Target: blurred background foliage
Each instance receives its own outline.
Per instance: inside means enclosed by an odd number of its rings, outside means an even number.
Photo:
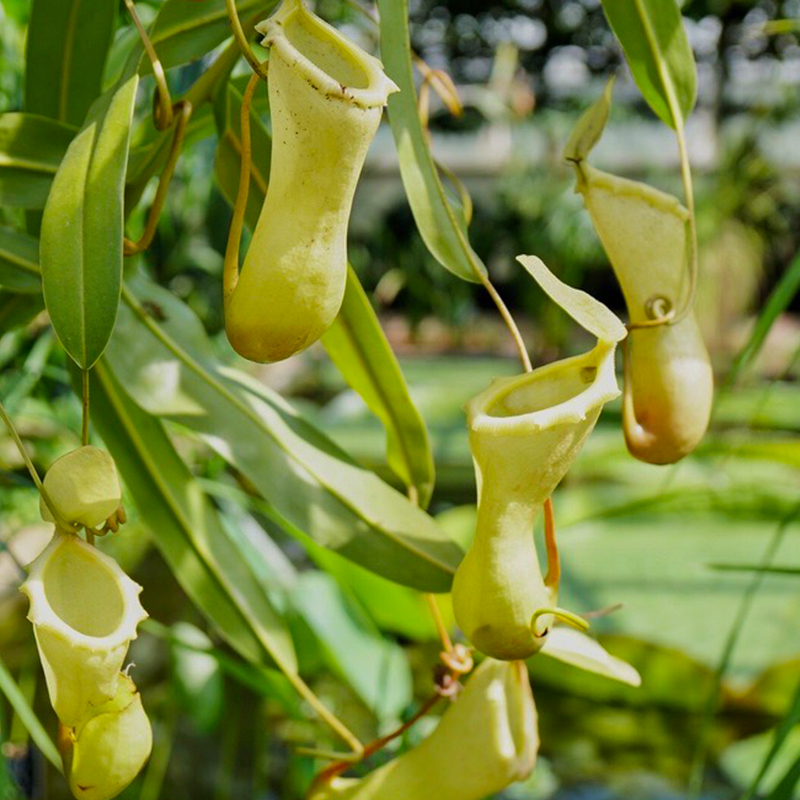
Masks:
[[[687,127],[695,175],[702,272],[698,314],[713,357],[720,388],[711,432],[696,454],[673,468],[648,467],[627,456],[619,426],[619,407],[612,404],[556,499],[567,607],[584,611],[625,604],[593,625],[611,651],[631,661],[644,675],[644,688],[634,691],[541,658],[530,663],[540,717],[543,759],[529,783],[505,791],[504,798],[683,798],[706,745],[703,797],[738,798],[753,779],[800,680],[800,575],[800,385],[800,328],[796,252],[800,234],[800,0],[691,0],[682,7],[699,70],[699,104]],[[470,239],[518,320],[537,364],[580,350],[589,342],[514,264],[516,253],[536,253],[560,276],[622,312],[620,293],[560,153],[578,114],[598,95],[609,72],[620,72],[613,118],[596,156],[597,165],[680,194],[675,144],[641,101],[597,0],[426,0],[412,3],[413,46],[430,66],[450,72],[466,110],[456,119],[432,95],[430,123],[434,152],[467,186],[475,203]],[[292,750],[317,731],[278,672],[250,669],[226,650],[182,593],[131,505],[131,523],[106,546],[146,588],[144,599],[152,617],[131,653],[157,731],[151,766],[123,798],[300,798],[314,766]],[[322,698],[364,738],[376,736],[413,711],[413,698],[425,696],[439,646],[421,597],[286,533],[267,508],[244,497],[225,465],[198,437],[174,426],[178,446],[217,501],[236,543],[259,567],[271,598],[290,627],[303,669]],[[461,405],[495,376],[517,372],[512,345],[481,288],[458,280],[435,264],[417,233],[403,194],[390,132],[381,129],[368,159],[352,218],[350,257],[376,307],[432,436],[438,478],[431,510],[463,541],[468,541],[474,517],[474,483]],[[137,263],[196,311],[222,359],[232,360],[221,330],[221,269],[230,211],[214,180],[216,134],[212,114],[199,115],[177,169],[154,244]],[[0,392],[42,468],[76,442],[81,419],[62,352],[33,297],[0,291]],[[38,522],[38,502],[10,440],[0,435],[0,624],[0,653],[38,709],[49,719],[15,567],[47,533]],[[252,369],[257,377],[283,393],[359,460],[390,481],[383,430],[317,346],[285,363]],[[0,112],[21,110],[28,0],[4,0],[0,10]],[[43,785],[44,765],[8,707],[1,708],[0,799],[18,796],[7,773],[24,789]],[[376,31],[361,12],[345,1],[321,0],[317,10],[367,47],[375,47]],[[791,717],[789,734],[761,787],[766,796],[799,761],[800,731]],[[197,61],[169,72],[171,87],[180,95],[207,65]],[[120,4],[117,40],[107,67],[109,80],[132,30]],[[128,229],[139,230],[156,187],[151,182]],[[427,718],[393,747],[408,747],[434,723]],[[1,208],[0,223],[21,226],[23,211]],[[148,119],[134,133],[134,150],[153,133]],[[159,2],[137,3],[145,23],[155,17]],[[759,564],[785,571],[754,573]],[[153,92],[148,78],[139,101]]]

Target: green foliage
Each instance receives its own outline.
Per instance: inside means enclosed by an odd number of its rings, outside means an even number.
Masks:
[[[116,20],[116,10],[113,3],[102,0],[35,0],[32,4],[27,39],[25,83],[25,108],[28,113],[40,115],[76,126],[81,125],[94,100],[100,95],[106,58],[111,43]]]
[[[113,331],[122,280],[123,230],[123,189],[127,165],[131,123],[138,79],[134,76],[107,93],[94,104],[85,125],[72,141],[60,165],[49,193],[42,220],[41,263],[44,297],[55,330],[70,357],[83,369],[89,369],[102,354]]]
[[[425,137],[416,102],[408,27],[408,2],[379,2],[381,25],[381,52],[387,75],[396,83],[401,91],[389,97],[389,117],[395,139],[403,183],[418,228],[428,248],[440,264],[462,279],[469,281],[478,281],[486,268],[469,243],[464,220],[447,196]]]
[[[696,96],[696,70],[693,55],[683,25],[679,8],[675,0],[603,0],[603,8],[623,48],[636,82],[649,105],[664,123],[675,129],[681,128],[694,107]]]
[[[4,106],[25,109],[0,115],[0,392],[40,470],[78,441],[81,367],[91,367],[89,398],[93,442],[110,450],[124,479],[129,522],[118,538],[98,543],[138,574],[152,618],[135,645],[145,702],[156,720],[156,754],[147,775],[123,796],[148,800],[180,790],[219,797],[302,796],[319,762],[294,751],[297,745],[341,746],[308,713],[306,682],[364,742],[388,732],[430,696],[439,635],[423,592],[434,591],[445,626],[457,638],[447,591],[475,527],[474,483],[462,405],[495,377],[519,372],[510,359],[395,357],[395,332],[384,333],[372,302],[398,303],[414,335],[430,314],[460,325],[445,332],[473,350],[493,347],[480,286],[489,266],[542,361],[583,346],[511,258],[519,252],[537,253],[567,282],[615,299],[603,257],[563,173],[544,162],[523,170],[513,159],[493,196],[479,186],[473,219],[468,195],[431,155],[431,131],[420,121],[414,53],[426,55],[431,30],[409,25],[408,3],[380,0],[380,57],[401,91],[390,98],[388,113],[406,196],[351,244],[347,289],[339,316],[317,350],[283,367],[244,367],[221,337],[219,276],[227,217],[240,177],[242,86],[224,1],[138,3],[174,96],[194,104],[179,163],[152,248],[123,267],[123,233],[142,224],[173,141],[174,128],[157,129],[151,120],[152,66],[122,6],[97,0],[33,0],[28,32],[23,107],[19,64],[0,77]],[[633,751],[682,781],[706,737],[734,787],[788,799],[798,779],[795,644],[785,631],[797,614],[797,522],[782,524],[796,506],[798,392],[793,383],[766,382],[759,369],[797,296],[800,259],[793,259],[757,316],[715,409],[715,428],[697,455],[667,472],[632,463],[624,451],[613,406],[556,498],[563,576],[560,604],[585,613],[621,602],[625,608],[592,622],[608,652],[635,665],[645,680],[640,691],[538,656],[530,661],[552,774],[541,786],[521,785],[502,797],[548,796],[558,778],[602,777],[613,752],[629,767]],[[646,102],[664,123],[680,129],[695,105],[695,65],[675,0],[602,1]],[[735,216],[770,242],[776,263],[785,263],[793,197],[776,191],[777,177],[743,144],[719,179],[705,176],[700,219],[712,244],[722,219]],[[41,689],[31,703],[20,687],[31,668],[32,642],[19,636],[23,611],[13,598],[18,575],[0,548],[0,692],[11,708],[0,708],[4,742],[7,716],[59,768]],[[10,442],[0,434],[0,513],[3,538],[37,519],[29,481]],[[249,114],[253,152],[245,224],[253,231],[269,184],[271,128],[263,85]],[[495,109],[491,125],[511,127],[513,99],[499,62],[482,109]],[[563,150],[569,101],[535,117],[553,155]],[[608,116],[609,87],[567,151],[585,153],[595,144]],[[4,5],[0,38],[21,46],[28,5]],[[344,4],[326,3],[324,13],[362,27],[365,42],[379,39],[366,20]],[[247,36],[275,4],[242,0],[237,5]],[[374,759],[406,751],[434,724],[427,718]],[[758,563],[770,530],[781,546]],[[42,312],[45,298],[51,324],[74,364],[69,365]],[[564,32],[554,26],[547,47],[563,45]],[[791,376],[794,361],[779,364],[780,375]],[[696,735],[705,712],[711,733]],[[406,198],[419,231],[411,233]]]

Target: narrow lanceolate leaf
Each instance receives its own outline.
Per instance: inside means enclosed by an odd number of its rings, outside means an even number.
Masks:
[[[766,301],[761,310],[749,337],[745,345],[737,355],[726,379],[726,385],[732,385],[744,369],[751,364],[761,351],[769,333],[777,319],[786,309],[800,291],[800,252],[798,252],[788,266]]]
[[[349,267],[345,297],[338,317],[322,340],[330,356],[350,386],[361,395],[367,405],[386,427],[388,463],[405,485],[415,488],[420,505],[426,507],[432,494],[434,479],[434,467],[427,429],[410,396],[400,368],[375,314],[353,270]],[[215,162],[215,177],[225,197],[233,204],[238,189],[241,159],[241,94],[229,83],[217,99],[216,112],[219,140]],[[256,114],[251,112],[250,123],[252,154],[248,200],[244,221],[254,230],[263,205],[269,178],[271,138]]]
[[[602,0],[603,7],[610,24],[621,44],[635,80],[646,101],[664,123],[675,129],[683,126],[695,103],[696,97],[696,66],[676,0]]]
[[[6,227],[0,227],[0,286],[11,291],[25,293],[35,293],[41,291],[41,279],[38,261],[39,241],[35,238]]]
[[[238,469],[287,523],[287,529],[297,528],[320,544],[396,582],[426,591],[448,591],[462,551],[432,518],[375,475],[357,464],[278,396],[238,371],[215,368],[203,327],[188,308],[167,291],[138,281],[135,288],[144,308],[158,308],[158,318],[136,316],[123,306],[108,356],[118,378],[145,411],[168,417],[203,435],[227,461]]]
[[[112,40],[118,5],[107,0],[33,0],[27,38],[25,84],[25,107],[27,111],[76,125],[82,124],[91,105],[100,94],[105,61]]]
[[[430,501],[434,482],[434,465],[427,428],[409,394],[407,385],[391,347],[385,337],[367,296],[350,266],[342,308],[333,325],[322,338],[322,342],[347,382],[363,399],[372,412],[382,421],[387,433],[387,456],[389,465],[406,486],[414,488],[420,505],[425,508]]]
[[[161,423],[132,402],[103,360],[92,371],[92,418],[115,461],[143,519],[152,532],[153,540],[185,592],[221,635],[250,663],[264,663],[267,653],[284,672],[296,673],[297,663],[291,639],[247,562],[231,544],[218,513],[177,453]]]
[[[101,97],[92,108],[85,125],[70,145],[53,182],[42,220],[40,256],[45,300],[55,331],[69,355],[81,367],[88,370],[101,355],[113,330],[120,294],[123,253],[123,192],[133,110],[138,78],[134,76]]]
[[[40,209],[44,207],[54,177],[71,141],[78,129],[34,114],[7,113],[0,115],[0,206],[11,206],[32,209]]]
[[[441,265],[462,279],[477,282],[485,271],[485,266],[469,244],[462,215],[449,202],[432,157],[427,136],[419,116],[413,75],[408,20],[408,0],[379,0],[381,53],[386,73],[401,90],[389,97],[389,117],[397,149],[402,179],[410,206],[420,233],[428,249]]]

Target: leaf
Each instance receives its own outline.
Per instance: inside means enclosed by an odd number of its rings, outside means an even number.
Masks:
[[[370,471],[359,466],[273,392],[235,370],[214,368],[209,359],[210,346],[199,321],[186,306],[164,289],[138,282],[136,289],[145,307],[158,309],[160,323],[148,317],[146,326],[126,308],[122,309],[109,352],[109,362],[132,396],[150,413],[165,415],[201,434],[230,463],[243,473],[290,527],[297,527],[319,543],[394,581],[426,591],[447,591],[463,552],[430,517]],[[163,408],[164,392],[154,398],[150,391],[160,369],[166,383],[192,402],[178,414],[171,399]]]
[[[580,162],[585,159],[600,139],[605,128],[610,114],[615,76],[611,76],[608,80],[601,96],[582,114],[577,123],[564,150],[563,156],[568,161]]]
[[[772,744],[750,785],[748,791],[750,796],[755,795],[759,789],[762,781],[772,766],[775,759],[783,750],[787,740],[800,721],[800,682],[794,692],[791,705],[778,726],[776,727]]]
[[[521,255],[516,260],[524,267],[550,299],[584,328],[602,341],[611,342],[618,342],[626,337],[627,331],[622,322],[603,304],[587,293],[569,286],[556,277],[538,257]]]
[[[349,266],[345,294],[340,312],[331,328],[322,336],[322,343],[347,382],[363,399],[372,412],[381,420],[387,430],[387,456],[389,465],[406,486],[415,488],[420,506],[427,507],[431,498],[434,482],[434,465],[427,428],[419,412],[410,397],[406,383],[395,356],[381,328],[376,315],[353,269]]]
[[[433,490],[434,468],[427,429],[410,396],[399,365],[354,271],[349,266],[345,296],[340,312],[331,328],[321,340],[347,382],[361,397],[386,428],[389,465],[405,484],[416,488],[420,506],[427,507]],[[215,177],[225,197],[233,204],[238,189],[241,149],[241,94],[229,84],[217,102],[219,139],[215,164]],[[271,138],[256,114],[251,112],[250,120],[252,145],[251,180],[245,219],[250,229],[254,229],[263,205],[269,178]]]
[[[101,360],[91,372],[92,419],[114,459],[142,518],[152,532],[153,540],[187,595],[227,641],[250,663],[263,664],[267,652],[285,673],[296,673],[297,665],[292,642],[268,599],[259,586],[248,564],[230,544],[220,517],[175,450],[161,423],[135,405],[122,389],[105,362]]]
[[[291,602],[309,626],[325,651],[326,659],[334,670],[352,686],[379,720],[397,719],[413,698],[411,670],[405,652],[397,645],[382,638],[363,612],[348,598],[331,577],[322,572],[312,571],[301,574],[291,595]]]
[[[317,544],[306,534],[296,528],[289,531],[284,520],[262,499],[246,495],[242,490],[216,482],[203,481],[203,485],[217,498],[227,498],[232,501],[221,505],[227,522],[237,521],[232,530],[240,533],[233,538],[252,562],[262,564],[262,580],[274,590],[290,591],[297,579],[297,571],[270,536],[276,531],[279,535],[288,532],[300,541],[309,557],[359,602],[361,607],[381,630],[390,631],[416,641],[429,641],[438,639],[437,629],[425,600],[419,592],[392,582]],[[439,595],[437,601],[449,628],[452,624],[452,612],[448,605],[448,595]],[[241,511],[242,506],[251,508],[259,513],[259,521]]]
[[[389,96],[389,119],[395,139],[403,184],[419,231],[428,249],[440,264],[457,276],[467,281],[478,282],[486,272],[486,268],[469,243],[465,229],[456,212],[448,201],[434,162],[427,137],[419,116],[413,76],[408,21],[408,0],[379,0],[381,47],[381,54],[386,73],[401,90]]]
[[[595,640],[580,631],[562,627],[556,627],[550,633],[547,640],[541,650],[541,654],[551,657],[593,673],[637,687],[641,685],[641,677],[634,667],[622,660],[611,655]]]
[[[0,205],[36,209],[44,207],[54,177],[71,141],[78,129],[33,114],[7,113],[0,115]]]
[[[185,0],[166,0],[162,7],[150,32],[151,40],[165,69],[183,64],[205,56],[232,34],[225,7],[225,0],[206,0],[190,3]],[[244,28],[247,33],[246,18],[255,14],[258,18],[254,22],[267,17],[277,4],[276,0],[241,0],[236,4]],[[150,71],[149,63],[146,59],[142,61],[142,71]]]
[[[61,759],[58,750],[31,706],[8,670],[4,662],[0,658],[0,692],[4,695],[37,746],[50,763],[60,772],[62,771]]]
[[[215,103],[215,117],[218,133],[218,142],[215,159],[214,173],[217,183],[228,202],[233,205],[238,191],[241,163],[241,110],[242,94],[228,81],[219,93]],[[245,216],[245,221],[252,232],[255,228],[265,199],[269,179],[271,151],[271,137],[255,110],[251,105],[250,121],[251,151],[250,185]]]
[[[191,719],[197,730],[207,735],[216,729],[221,720],[225,702],[225,693],[222,669],[216,659],[210,653],[202,651],[212,649],[212,642],[202,630],[187,622],[179,622],[172,626],[173,643],[171,647],[171,682],[175,693],[184,713]]]
[[[282,530],[273,510],[262,501],[250,499],[240,491],[214,482],[212,490],[217,496],[231,498],[220,505],[233,543],[252,566],[262,585],[280,609],[291,605],[312,634],[326,664],[352,687],[368,708],[380,719],[395,719],[412,698],[409,667],[404,651],[383,638],[370,620],[372,597],[363,598],[354,593],[356,602],[328,576],[316,571],[306,571],[301,575],[270,536],[270,529]],[[421,601],[420,594],[389,582],[318,546],[302,535],[306,547],[315,561],[320,553],[344,567],[372,579],[372,588],[385,586],[394,591],[393,598],[403,594],[414,595]],[[267,516],[269,530],[241,509],[250,504]],[[429,612],[426,618],[431,627]],[[432,638],[437,638],[434,627]]]
[[[720,765],[727,778],[735,785],[747,790],[742,797],[749,798],[755,796],[767,798],[788,797],[797,797],[797,793],[777,794],[782,778],[787,772],[791,772],[800,752],[800,727],[795,726],[782,733],[779,740],[778,728],[733,742],[723,751],[719,760]],[[761,788],[758,794],[754,796],[753,789],[756,785]],[[773,752],[774,745],[780,741],[779,749]],[[761,774],[764,764],[768,768]]]
[[[55,331],[70,357],[83,369],[91,367],[102,354],[113,330],[120,294],[123,253],[123,193],[132,118],[138,78],[134,75],[117,89],[108,92],[94,105],[85,125],[70,145],[53,182],[42,220],[40,255],[45,300]]]
[[[303,543],[311,559],[354,595],[371,618],[381,630],[390,631],[415,641],[432,641],[438,638],[437,630],[430,612],[422,595],[418,592],[390,581],[329,550],[319,546],[309,539]],[[452,623],[452,611],[443,614]],[[438,596],[437,599],[447,600],[449,596]]]
[[[784,312],[800,290],[800,252],[798,252],[773,289],[763,306],[747,341],[736,357],[725,382],[727,386],[733,384],[741,373],[759,354],[769,333],[778,317]]]
[[[695,103],[696,97],[696,67],[676,0],[602,0],[603,7],[610,24],[621,44],[635,80],[646,101],[661,120],[674,129],[682,128]]]
[[[169,628],[151,618],[144,621],[140,627],[141,631],[168,642],[171,646],[209,655],[215,660],[224,674],[243,686],[260,696],[278,699],[284,708],[293,718],[304,718],[300,704],[301,700],[284,674],[276,669],[243,661],[219,647],[206,648],[190,642],[176,634],[175,628]]]
[[[41,294],[22,294],[12,293],[0,289],[0,335],[27,324],[44,309],[44,302]]]
[[[35,238],[6,227],[0,227],[0,286],[14,292],[29,293],[37,293],[41,291],[41,280],[38,262],[39,241]]]
[[[105,61],[112,41],[117,12],[117,4],[104,0],[33,0],[27,38],[25,80],[25,109],[30,112],[75,125],[82,124],[94,100],[100,95]]]

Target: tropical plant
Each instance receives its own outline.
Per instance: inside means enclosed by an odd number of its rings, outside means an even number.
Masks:
[[[532,254],[517,259],[546,295],[597,341],[587,353],[533,368],[524,338],[469,238],[471,201],[462,183],[434,160],[426,120],[431,91],[457,112],[458,96],[447,75],[429,67],[411,49],[407,0],[380,0],[376,54],[369,54],[296,0],[165,0],[147,26],[126,0],[127,23],[108,0],[33,0],[26,50],[25,111],[0,115],[0,203],[7,211],[0,232],[0,327],[10,335],[45,311],[66,359],[72,436],[41,479],[10,395],[0,412],[39,498],[53,537],[30,565],[22,586],[57,727],[38,717],[32,691],[0,662],[0,688],[31,738],[78,799],[111,799],[138,778],[154,746],[150,719],[126,660],[139,628],[169,642],[188,704],[220,718],[212,703],[221,675],[278,705],[298,775],[283,779],[284,796],[477,800],[531,774],[540,740],[527,666],[548,657],[636,688],[640,673],[587,635],[590,616],[558,605],[561,571],[552,496],[617,390],[614,351],[632,340],[624,374],[623,426],[631,453],[645,461],[670,464],[692,452],[706,431],[712,407],[712,369],[693,313],[699,251],[685,125],[695,101],[695,65],[675,0],[603,1],[643,98],[677,137],[684,201],[599,171],[585,163],[610,114],[610,87],[580,121],[565,153],[629,305],[628,328],[600,302],[563,282]],[[436,483],[429,431],[347,253],[347,226],[361,168],[386,106],[408,202],[425,247],[452,276],[485,288],[515,345],[523,373],[499,378],[466,402],[470,450],[478,479],[477,518],[465,543],[428,510]],[[219,293],[229,345],[209,333],[188,303],[153,279],[141,255],[150,249],[186,142],[216,135],[215,182],[233,210]],[[249,362],[274,362],[303,351],[317,340],[385,430],[387,479],[361,465],[299,408],[258,379]],[[134,527],[147,535],[206,627],[144,619],[159,580],[140,570],[143,589],[122,570],[136,565],[119,544]],[[310,650],[370,713],[368,723],[334,706],[307,677]],[[407,652],[379,629],[440,646],[422,651],[434,675],[416,706]],[[142,798],[158,797],[169,752],[158,744],[171,717],[166,712],[156,725],[155,752],[138,786]],[[366,758],[386,758],[422,717],[448,703],[431,735],[364,775]],[[194,82],[175,100],[170,70],[198,63]],[[542,574],[532,529],[541,509],[548,569]],[[299,571],[285,553],[295,541],[315,565]],[[641,268],[651,249],[658,253],[658,270]],[[55,342],[45,327],[30,350]],[[466,642],[453,639],[453,618]]]

